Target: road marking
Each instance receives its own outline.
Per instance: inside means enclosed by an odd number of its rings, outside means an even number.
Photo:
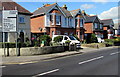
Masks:
[[[45,72],[31,77],[36,77],[48,74],[59,71],[59,69],[56,69],[51,71]]]
[[[118,52],[114,52],[116,53],[112,53],[109,55],[114,55],[120,53]]]
[[[0,68],[3,68],[7,66],[5,66],[0,66]]]
[[[90,62],[96,60],[103,58],[105,56],[102,56],[98,57],[88,60],[81,62],[78,64],[82,64]]]
[[[37,61],[33,61],[31,62],[27,62],[19,63],[19,65],[27,64],[39,62]]]

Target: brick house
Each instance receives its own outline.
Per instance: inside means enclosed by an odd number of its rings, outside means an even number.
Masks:
[[[85,37],[87,42],[90,43],[91,34],[93,34],[94,33],[98,39],[102,39],[103,37],[103,24],[97,16],[91,16],[87,15],[86,18],[86,20],[84,26],[86,31],[85,32]],[[98,41],[99,43],[99,40]]]
[[[84,27],[84,23],[85,19],[83,14],[82,13],[80,9],[69,11],[67,9],[66,5],[62,6],[64,7],[61,7],[56,3],[52,4],[48,4],[44,5],[40,8],[39,8],[35,11],[34,11],[32,16],[31,17],[31,32],[33,37],[36,36],[36,37],[44,34],[50,35],[51,38],[54,35],[65,35],[63,34],[68,35],[77,34],[78,38],[81,40],[85,39],[84,38],[84,31],[85,31]]]
[[[114,30],[113,26],[114,28],[114,23],[112,19],[105,19],[100,21],[105,25],[103,25],[104,35],[103,34],[104,39],[112,39],[114,35]]]
[[[2,23],[2,11],[3,9],[1,8],[4,8],[4,10],[15,10],[15,7],[17,11],[18,9],[18,12],[17,21],[18,19],[17,24],[18,22],[17,30],[18,36],[15,35],[15,32],[5,32],[5,42],[15,42],[16,38],[16,37],[20,37],[22,42],[24,42],[26,37],[28,37],[30,39],[31,38],[30,25],[30,16],[33,14],[31,13],[27,10],[15,2],[11,1],[12,2],[0,2],[0,30],[1,28],[0,33],[0,41],[1,43],[3,41],[2,37],[3,39]]]

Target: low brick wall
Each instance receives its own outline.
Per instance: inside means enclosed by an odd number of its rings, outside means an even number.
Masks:
[[[39,55],[44,54],[55,53],[59,52],[57,53],[62,52],[66,51],[64,50],[64,46],[47,46],[45,47],[32,47],[20,48],[20,56],[26,56]],[[16,56],[17,55],[16,50],[16,48],[9,48],[9,56]],[[4,54],[4,49],[2,48],[0,48],[0,55],[3,56]],[[7,48],[6,50],[6,56],[7,54]]]

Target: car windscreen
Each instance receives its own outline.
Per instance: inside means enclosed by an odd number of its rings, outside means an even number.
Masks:
[[[78,40],[73,36],[69,36],[70,40]]]

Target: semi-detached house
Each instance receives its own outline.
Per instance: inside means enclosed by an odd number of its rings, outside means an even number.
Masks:
[[[98,42],[101,42],[100,38],[101,39],[103,39],[103,24],[100,19],[96,16],[91,16],[87,15],[86,18],[85,25],[84,25],[86,30],[85,33],[85,38],[87,42],[90,42],[91,34],[95,34],[98,40]]]
[[[32,37],[37,36],[35,37],[46,34],[49,35],[50,35],[51,38],[54,35],[69,35],[76,34],[80,40],[83,40],[84,38],[84,33],[85,29],[84,28],[84,24],[85,18],[80,9],[69,11],[67,9],[66,5],[62,6],[64,7],[61,7],[56,3],[52,4],[48,4],[44,5],[40,8],[39,8],[35,11],[34,11],[32,16],[31,17],[31,29]]]
[[[18,36],[15,35],[15,32],[5,32],[5,42],[15,42],[16,41],[16,37],[19,38],[21,38],[21,42],[25,42],[25,38],[28,37],[30,39],[31,39],[30,24],[30,16],[33,14],[31,13],[27,10],[15,2],[11,1],[12,2],[0,2],[0,30],[1,28],[0,33],[0,42],[4,41],[3,40],[3,36],[2,25],[2,12],[4,7],[4,10],[18,10],[17,22],[18,26],[17,24],[17,30]]]

